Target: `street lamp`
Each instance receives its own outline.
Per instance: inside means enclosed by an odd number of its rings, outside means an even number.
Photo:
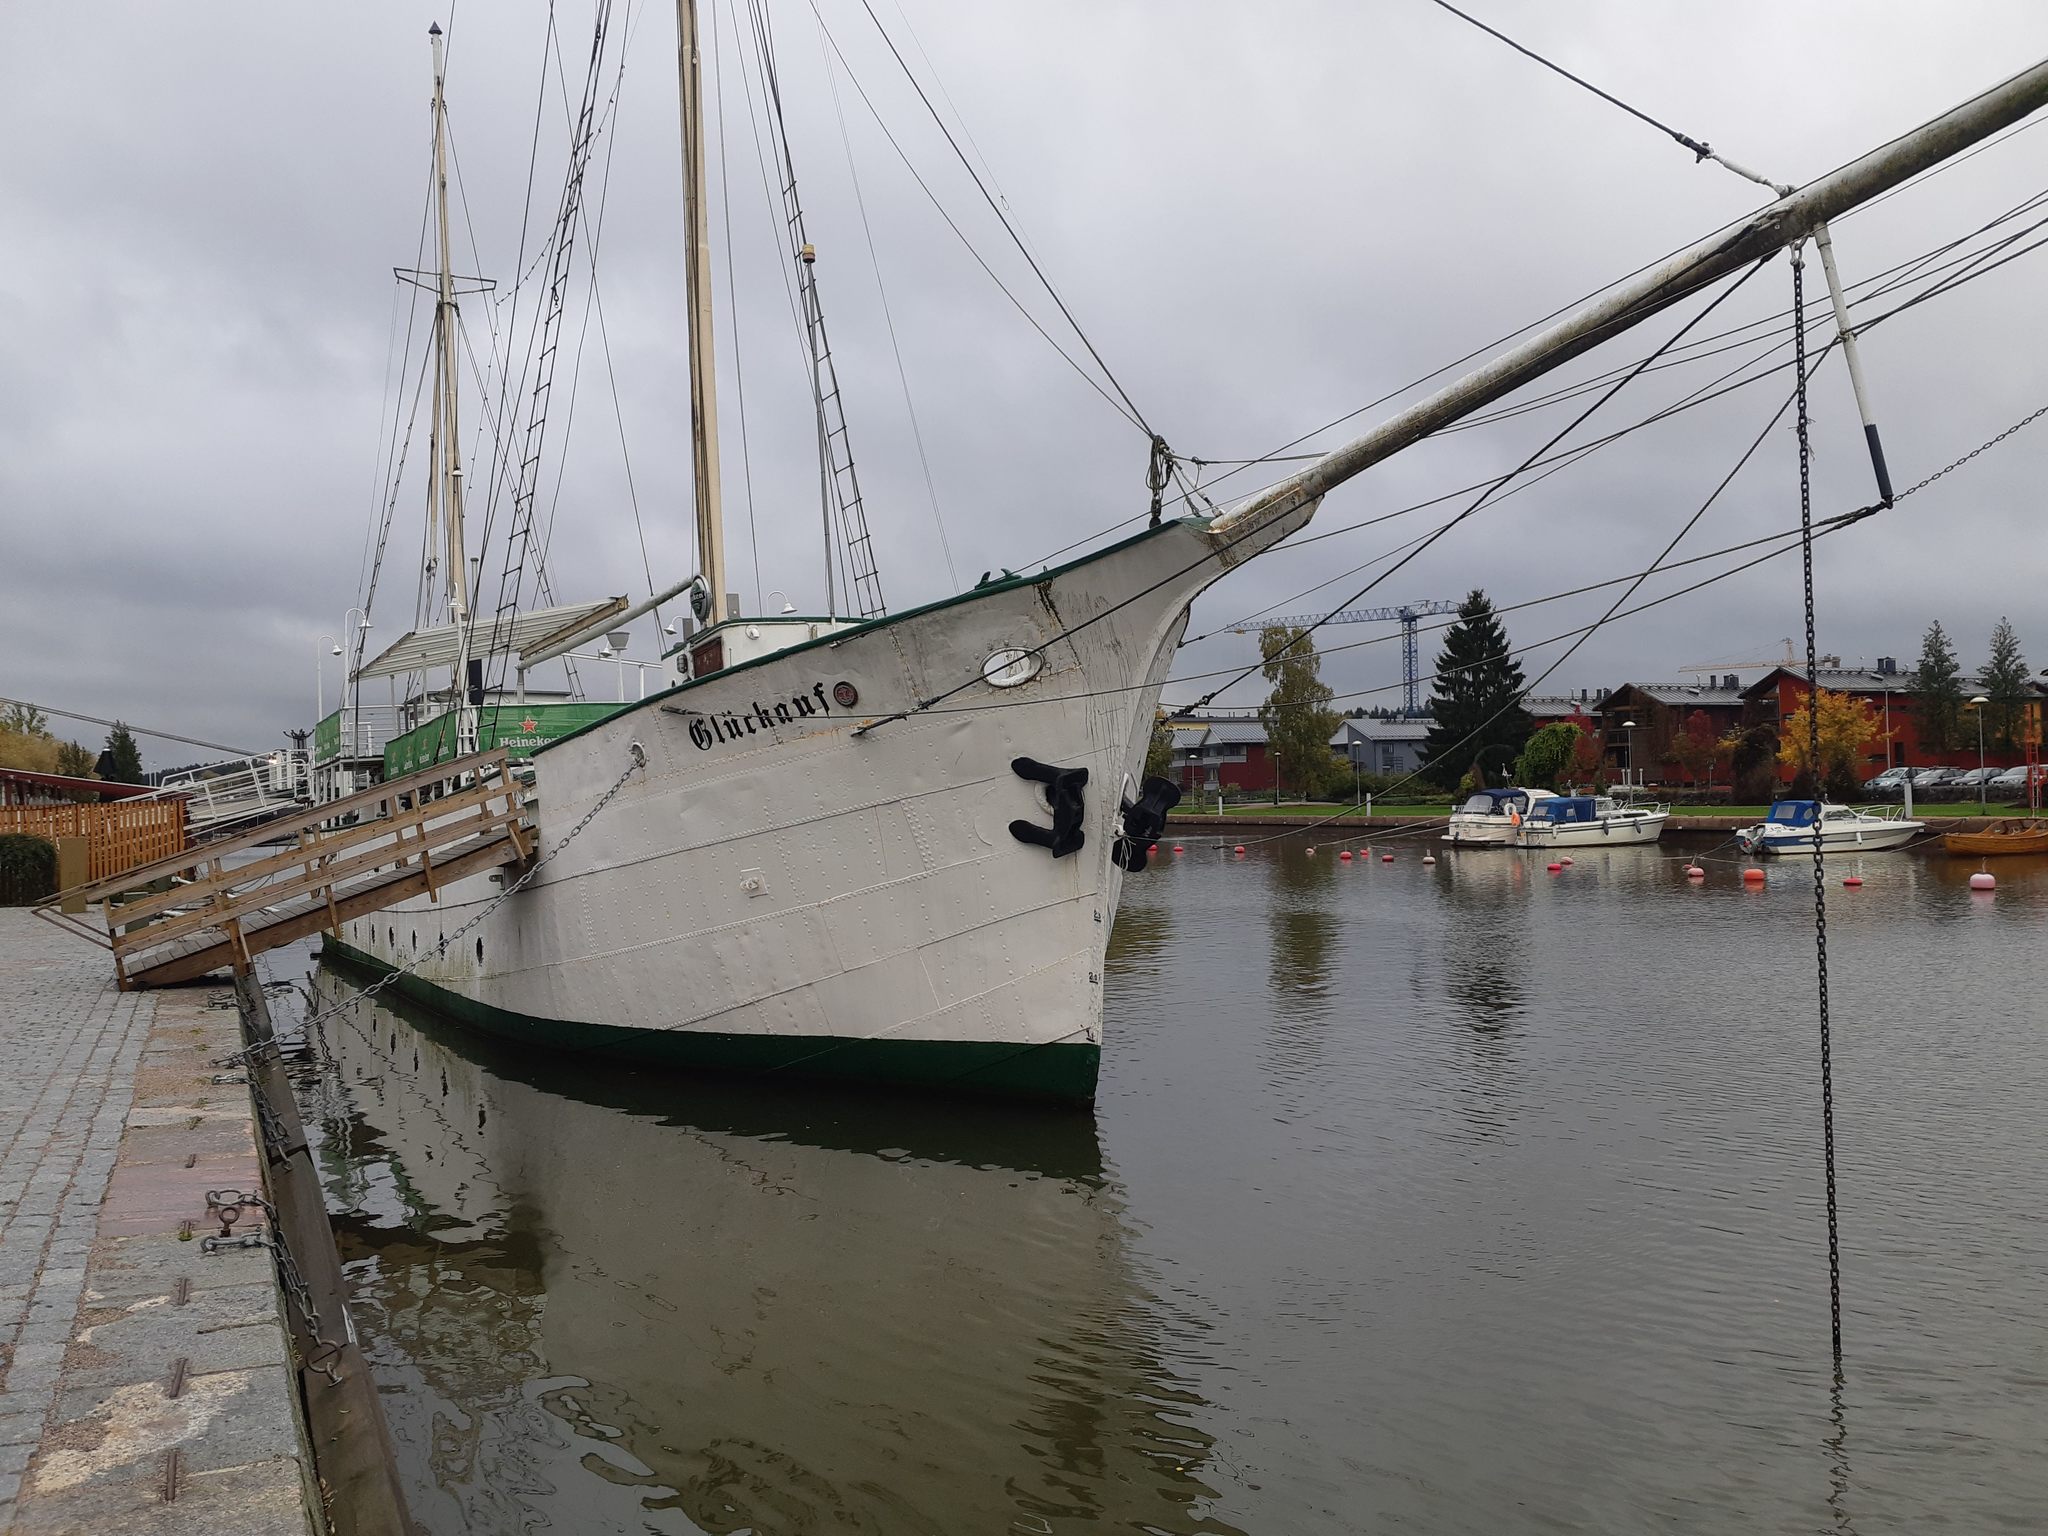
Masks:
[[[331,649],[324,651],[316,651],[316,724],[325,717],[324,702],[324,662],[327,655],[341,656],[344,652],[332,635],[324,633],[318,638]]]
[[[1985,751],[1983,707],[1990,702],[1987,696],[1979,695],[1969,701],[1971,707],[1975,710],[1979,740],[1979,756],[1978,785],[1980,793],[1980,814],[1985,810],[1987,803],[1987,793],[1985,767]]]
[[[1638,724],[1632,719],[1623,721],[1623,728],[1626,734],[1625,739],[1625,782],[1633,789],[1633,731]]]
[[[345,663],[342,706],[344,733],[346,744],[344,756],[352,757],[360,755],[360,744],[357,740],[354,674],[356,662],[361,656],[367,631],[372,628],[365,608],[351,606],[344,613],[344,631],[351,634],[351,659]],[[350,630],[351,616],[356,620],[354,630]]]

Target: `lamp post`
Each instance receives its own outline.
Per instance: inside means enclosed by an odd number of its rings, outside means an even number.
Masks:
[[[1632,719],[1623,721],[1623,728],[1625,732],[1625,782],[1633,789],[1633,732],[1638,723]]]
[[[325,717],[324,700],[324,662],[328,654],[339,656],[343,654],[341,648],[332,635],[322,633],[318,639],[331,649],[316,651],[316,724]]]
[[[1979,742],[1978,784],[1980,795],[1980,815],[1987,807],[1987,793],[1985,769],[1984,706],[1990,702],[1987,696],[1979,695],[1968,701],[1975,712]]]
[[[342,753],[349,757],[360,755],[360,745],[356,738],[355,700],[356,694],[354,675],[363,645],[363,638],[372,626],[365,609],[351,605],[344,613],[344,632],[351,636],[352,644],[349,657],[344,664],[342,712],[343,739],[346,743]],[[356,621],[354,629],[349,629],[352,615]]]

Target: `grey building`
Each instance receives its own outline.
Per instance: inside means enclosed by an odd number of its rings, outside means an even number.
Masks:
[[[1346,718],[1330,742],[1333,753],[1361,771],[1378,775],[1404,775],[1417,771],[1421,765],[1423,745],[1431,727],[1430,720],[1410,718],[1396,719]]]

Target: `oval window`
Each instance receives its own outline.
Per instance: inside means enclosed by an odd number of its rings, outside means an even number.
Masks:
[[[1007,688],[1018,686],[1031,680],[1042,669],[1043,659],[1039,653],[1012,648],[995,651],[985,662],[982,673],[985,682],[994,687]]]

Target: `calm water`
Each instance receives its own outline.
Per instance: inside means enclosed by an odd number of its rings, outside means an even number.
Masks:
[[[2047,864],[2005,860],[1996,897],[1972,896],[1968,864],[1906,854],[1865,858],[1862,891],[1830,890],[1847,1361],[1841,1392],[1830,1390],[1809,865],[1774,867],[1764,890],[1743,890],[1730,863],[1689,889],[1667,847],[1589,855],[1559,876],[1513,851],[1344,864],[1281,842],[1236,859],[1202,843],[1130,880],[1112,951],[1102,1096],[1092,1115],[865,1100],[658,1078],[510,1054],[414,1012],[364,1005],[326,1028],[333,1069],[304,1076],[362,1332],[379,1370],[415,1513],[435,1532],[1062,1532],[1983,1531],[2048,1523],[2048,1169]]]

